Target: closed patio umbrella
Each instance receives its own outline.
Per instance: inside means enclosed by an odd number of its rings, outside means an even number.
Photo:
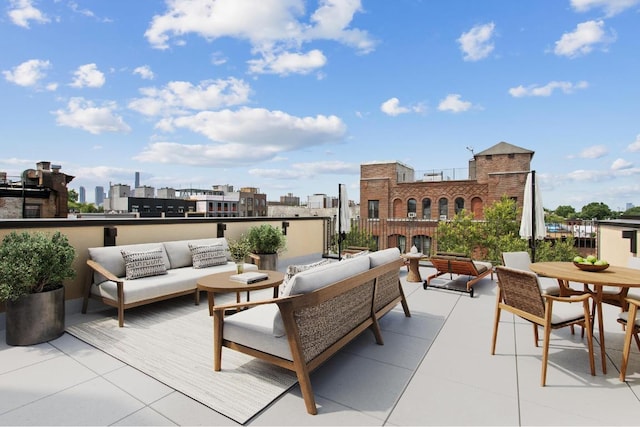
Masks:
[[[529,239],[530,245],[532,252],[532,262],[535,262],[536,240],[542,240],[546,237],[546,233],[544,217],[544,211],[541,193],[537,181],[535,171],[530,171],[527,176],[524,193],[523,208],[519,234],[524,239]]]
[[[345,184],[339,184],[339,193],[338,208],[337,223],[338,243],[338,256],[341,257],[342,248],[342,244],[347,234],[350,230],[350,215],[348,199],[347,192]]]

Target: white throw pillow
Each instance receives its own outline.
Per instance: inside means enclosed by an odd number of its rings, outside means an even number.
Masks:
[[[166,266],[163,257],[163,250],[160,246],[159,248],[147,251],[137,252],[126,250],[121,250],[125,265],[126,279],[130,280],[145,277],[167,274]]]
[[[192,255],[192,262],[193,268],[204,268],[213,266],[226,264],[227,262],[226,252],[224,248],[221,244],[205,245],[198,245],[188,244]]]

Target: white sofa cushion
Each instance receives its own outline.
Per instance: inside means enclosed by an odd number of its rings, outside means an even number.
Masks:
[[[164,249],[159,245],[157,248],[146,251],[141,251],[121,250],[121,252],[125,262],[125,271],[126,279],[131,280],[151,276],[163,275],[168,272],[163,260]]]
[[[318,267],[322,265],[328,264],[333,261],[328,258],[323,259],[323,260],[308,264],[302,265],[289,265],[286,272],[282,283],[279,288],[279,294],[281,297],[289,294],[288,290],[286,290],[295,275],[308,269]]]
[[[228,244],[226,238],[206,238],[204,239],[196,239],[173,241],[168,241],[163,243],[172,269],[183,267],[192,266],[192,255],[188,244],[203,246],[208,245],[221,244],[223,247],[227,256],[227,260],[231,261],[230,255],[228,252]]]
[[[121,252],[122,250],[133,251],[145,251],[157,248],[162,243],[148,243],[146,244],[141,244],[101,247],[89,248],[89,252],[90,258],[100,264],[117,277],[125,277],[126,273],[125,262]],[[93,282],[98,284],[108,279],[98,273],[94,273],[94,278]],[[163,260],[167,269],[171,268],[165,249],[162,254]]]
[[[195,290],[198,279],[207,275],[223,272],[236,270],[236,264],[232,261],[225,264],[206,268],[195,269],[190,266],[186,267],[167,270],[167,275],[148,277],[132,280],[124,280],[124,303],[127,304],[152,298],[161,297],[169,294],[191,290]],[[91,293],[111,300],[117,300],[117,286],[115,282],[109,281],[105,281],[101,283],[92,285],[91,289]],[[244,264],[245,271],[253,271],[257,270],[257,266],[252,264]]]
[[[400,250],[396,247],[395,247],[369,253],[370,268],[377,267],[396,260],[401,257]]]
[[[285,291],[285,296],[308,293],[328,285],[351,277],[369,270],[369,266],[370,262],[368,257],[358,257],[336,262],[335,262],[306,270],[295,275],[289,283]],[[278,310],[273,318],[273,335],[279,337],[285,335],[284,323]]]
[[[271,325],[264,319],[273,319],[276,314],[280,314],[277,304],[265,304],[241,311],[225,318],[224,323],[224,338],[243,345],[281,357],[288,360],[293,360],[289,344],[286,337],[274,337]]]
[[[191,243],[188,244],[191,252],[193,268],[197,269],[219,265],[225,264],[227,263],[227,259],[225,251],[221,243],[217,243],[212,245],[198,245]]]

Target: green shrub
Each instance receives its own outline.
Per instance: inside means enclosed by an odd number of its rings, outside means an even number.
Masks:
[[[251,227],[248,232],[247,238],[252,252],[258,254],[273,254],[278,253],[284,250],[286,246],[286,238],[280,229],[269,224],[261,224],[263,225]]]
[[[9,300],[14,301],[27,294],[42,292],[49,285],[62,285],[64,280],[76,276],[72,264],[75,257],[75,249],[59,231],[51,235],[41,232],[30,233],[26,232],[19,233],[15,231],[5,236],[0,247],[0,300]]]

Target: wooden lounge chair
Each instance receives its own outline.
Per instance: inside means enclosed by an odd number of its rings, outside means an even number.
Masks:
[[[493,279],[493,267],[491,263],[486,262],[474,261],[470,258],[459,254],[437,254],[430,257],[430,261],[436,269],[436,273],[427,277],[423,286],[425,290],[430,286],[432,287],[457,291],[467,292],[473,298],[473,290],[472,286],[487,275],[491,275],[491,279]],[[432,279],[437,278],[448,273],[452,281],[453,275],[464,276],[468,276],[465,289],[453,286],[449,283],[435,285],[431,284]]]

